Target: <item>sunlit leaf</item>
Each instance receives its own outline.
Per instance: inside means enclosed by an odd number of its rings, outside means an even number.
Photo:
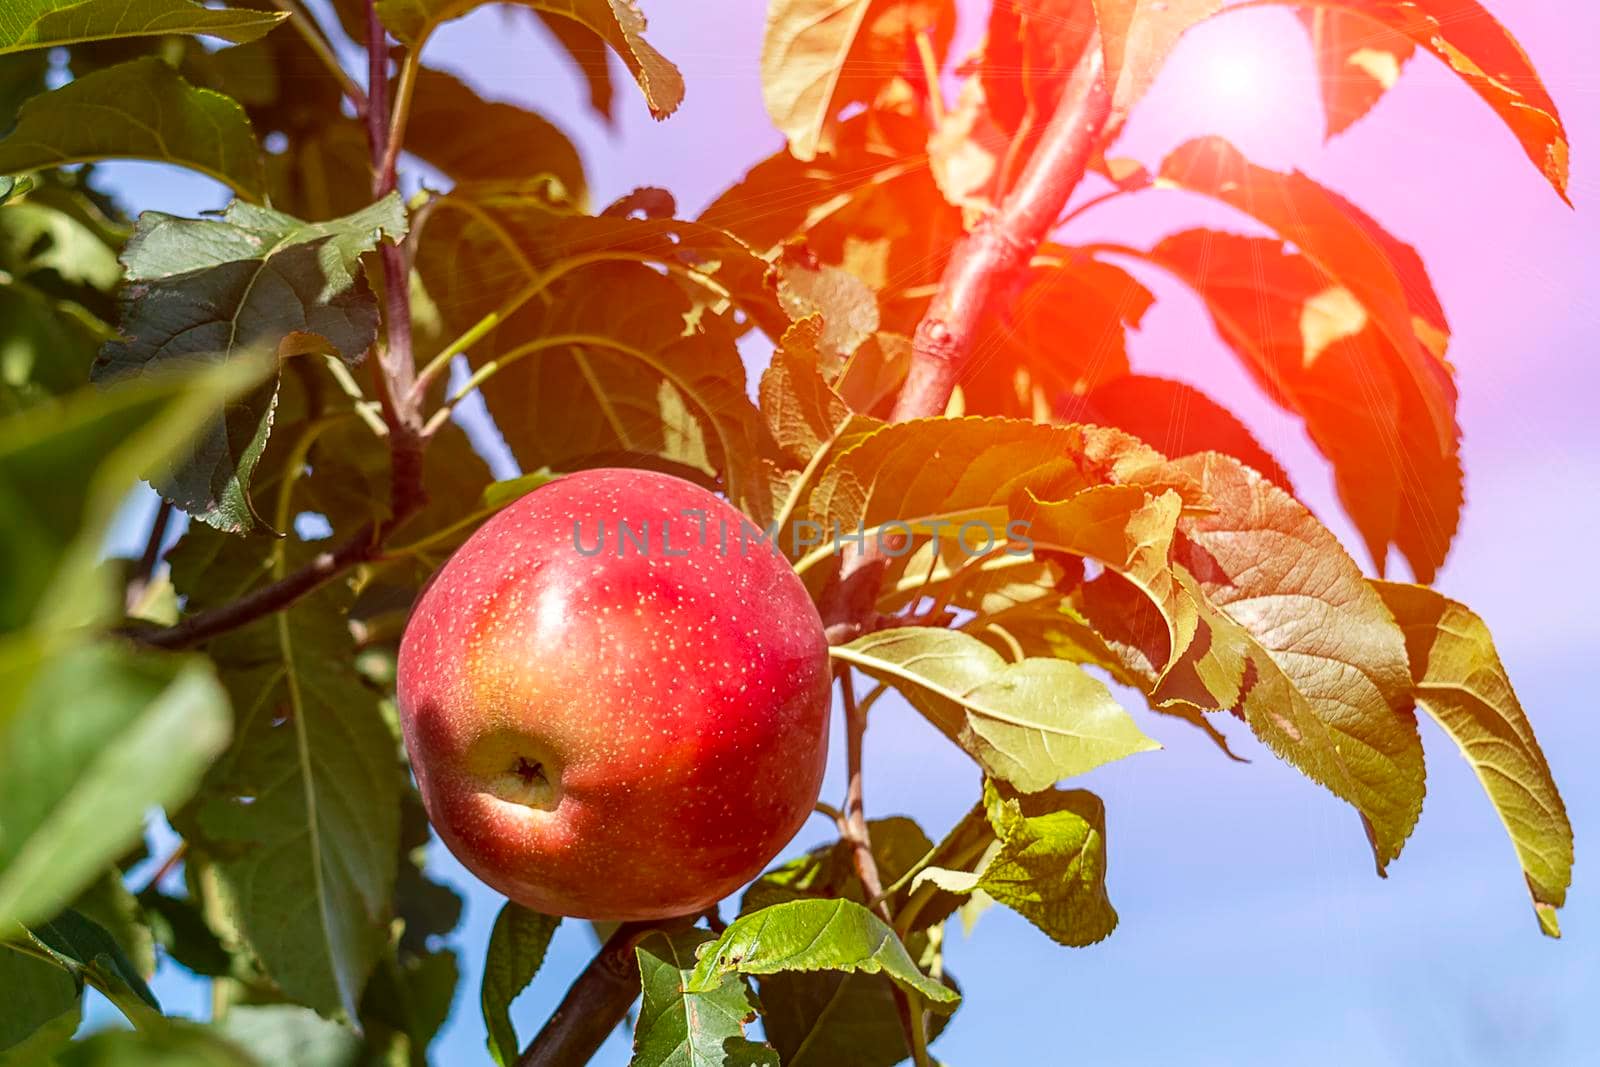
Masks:
[[[52,47],[117,38],[185,34],[211,36],[237,43],[259,38],[289,16],[285,12],[210,8],[190,0],[9,0],[0,15],[0,55],[21,50]]]
[[[246,199],[259,200],[265,195],[266,179],[262,156],[247,116],[238,102],[211,90],[195,88],[158,57],[146,57],[86,74],[53,91],[28,100],[22,107],[15,128],[0,141],[0,171],[16,172],[110,159],[146,159],[188,167],[223,182]]]
[[[1047,247],[1034,260],[1014,298],[981,329],[975,350],[980,354],[960,383],[968,412],[1012,415],[1046,421],[1053,417],[1095,423],[1094,417],[1078,415],[1081,393],[1129,372],[1126,333],[1138,327],[1154,298],[1143,285],[1118,266]]]
[[[1556,910],[1565,904],[1573,860],[1573,829],[1548,765],[1482,620],[1466,607],[1423,586],[1378,582],[1373,584],[1405,634],[1417,704],[1445,729],[1470,763],[1507,829],[1523,869],[1541,929],[1550,936],[1560,936]]]
[[[1430,580],[1448,551],[1462,508],[1461,469],[1454,432],[1443,449],[1430,423],[1424,391],[1454,417],[1456,386],[1444,364],[1432,360],[1432,373],[1420,382],[1410,374],[1406,359],[1378,328],[1357,294],[1275,240],[1190,230],[1165,238],[1147,257],[1191,286],[1206,302],[1216,328],[1275,401],[1304,419],[1312,440],[1332,464],[1337,490],[1381,574],[1392,543],[1402,551],[1418,578]],[[1431,326],[1430,290],[1407,284],[1418,338],[1447,336]]]
[[[495,922],[488,945],[480,997],[489,1051],[495,1062],[503,1067],[517,1060],[521,1048],[510,1015],[510,1005],[535,977],[543,962],[560,917],[541,914],[509,901],[502,908]]]
[[[1199,480],[1214,503],[1213,513],[1183,519],[1173,554],[1204,595],[1207,642],[1196,640],[1191,649],[1228,648],[1249,662],[1235,708],[1273,752],[1356,807],[1367,825],[1380,871],[1397,855],[1420,814],[1424,787],[1423,756],[1414,716],[1409,711],[1411,688],[1404,638],[1382,602],[1335,539],[1300,503],[1230,458],[1212,453],[1173,462]]]
[[[708,931],[692,929],[673,934],[655,932],[641,941],[636,948],[643,995],[634,1034],[634,1054],[629,1067],[778,1067],[778,1055],[771,1047],[746,1039],[744,1026],[755,1019],[756,1011],[744,979],[736,975],[703,992],[687,992],[685,988],[696,965],[696,949],[716,937]]]
[[[768,7],[761,66],[763,97],[774,122],[787,137],[794,158],[805,161],[834,150],[838,113],[849,104],[870,102],[882,84],[903,71],[919,71],[915,36],[925,32],[936,57],[944,55],[954,26],[954,4],[949,0],[775,0]]]
[[[1285,490],[1293,491],[1288,475],[1237,417],[1199,389],[1175,380],[1142,375],[1125,375],[1107,380],[1079,398],[1070,398],[1061,406],[1062,413],[1070,420],[1115,427],[1136,436],[1168,456],[1177,457],[1204,451],[1218,451],[1234,456]]]
[[[604,40],[581,22],[543,10],[534,10],[535,14],[578,68],[588,87],[590,108],[609,124],[615,121],[613,109],[615,93],[609,60],[609,53]]]
[[[1394,84],[1416,48],[1412,40],[1397,31],[1348,10],[1308,5],[1297,12],[1310,38],[1318,71],[1328,138],[1340,133],[1364,116]]]
[[[1012,665],[983,643],[963,632],[924,627],[883,630],[831,650],[836,658],[898,689],[913,706],[973,757],[989,773],[1031,793],[1119,758],[1160,747],[1143,734],[1102,684],[1071,662],[1032,658]]]
[[[1093,0],[1095,15],[1099,23],[1105,66],[1104,76],[1110,92],[1114,123],[1123,118],[1150,86],[1182,33],[1220,8],[1223,0]]]
[[[803,249],[789,249],[777,259],[773,272],[780,304],[791,319],[798,321],[812,315],[820,316],[824,329],[817,342],[825,372],[835,369],[879,328],[879,316],[873,292],[862,280],[845,270],[819,263]]]
[[[515,0],[537,12],[564,17],[578,23],[597,34],[617,53],[639,84],[653,115],[659,119],[671,114],[681,102],[684,91],[683,79],[676,67],[645,41],[646,20],[636,0]],[[419,48],[441,23],[466,15],[490,0],[377,0],[377,10],[385,26],[408,45]]]
[[[685,993],[703,994],[716,989],[732,976],[770,974],[788,971],[828,970],[849,973],[885,974],[908,993],[917,994],[932,1011],[953,1011],[960,995],[922,974],[892,930],[863,906],[844,900],[798,900],[775,905],[739,918],[700,954],[699,961],[685,984]]]
[[[984,852],[974,872],[931,867],[914,882],[928,881],[946,890],[966,894],[980,891],[1018,912],[1060,944],[1079,947],[1105,939],[1117,924],[1117,914],[1107,898],[1104,805],[1095,794],[1081,790],[1054,790],[1015,797],[986,781],[983,800],[996,845]]]
[[[1345,33],[1361,32],[1370,43],[1350,54],[1338,76],[1372,93],[1372,85],[1390,79],[1408,50],[1394,42],[1394,34],[1401,35],[1443,62],[1492,107],[1516,137],[1529,158],[1563,199],[1567,200],[1569,148],[1566,132],[1555,105],[1521,44],[1476,0],[1253,0],[1258,4],[1288,2],[1307,9],[1314,28],[1320,22],[1326,34],[1327,18],[1337,18]],[[1349,111],[1336,112],[1329,102],[1330,132],[1336,117]],[[1346,107],[1359,107],[1365,96],[1356,96]],[[1322,47],[1328,38],[1313,38]],[[1350,74],[1352,64],[1362,73]]]

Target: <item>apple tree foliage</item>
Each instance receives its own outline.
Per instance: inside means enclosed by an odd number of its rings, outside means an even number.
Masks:
[[[1106,886],[1110,814],[1071,777],[1153,747],[1139,721],[1173,715],[1218,740],[1230,714],[1272,751],[1354,808],[1381,870],[1398,856],[1423,806],[1422,729],[1441,728],[1476,771],[1510,836],[1541,930],[1555,937],[1574,852],[1561,797],[1482,620],[1428,585],[1447,554],[1464,501],[1449,324],[1417,250],[1313,176],[1263,167],[1214,136],[1175,146],[1159,161],[1118,157],[1117,133],[1181,33],[1225,7],[1219,0],[993,0],[978,53],[950,55],[955,0],[770,0],[761,62],[762,94],[788,146],[739,177],[696,219],[656,188],[593,204],[581,155],[549,118],[494,100],[428,63],[430,38],[477,0],[231,0],[8,0],[0,14],[0,539],[0,1062],[420,1063],[463,984],[478,985],[495,1060],[519,1055],[506,1005],[535,976],[557,920],[509,906],[496,925],[485,975],[464,974],[448,947],[461,901],[422,870],[426,825],[397,740],[392,658],[410,600],[435,567],[487,516],[552,475],[602,464],[662,468],[724,493],[758,524],[914,528],[908,552],[820,551],[780,538],[828,623],[851,744],[839,843],[782,861],[746,890],[737,913],[626,936],[636,1064],[920,1064],[961,1000],[940,955],[946,922],[1002,904],[1066,947],[1102,940],[1118,922]],[[1331,136],[1361,118],[1416,53],[1443,63],[1490,108],[1563,199],[1568,145],[1556,108],[1515,39],[1474,0],[1288,0],[1309,33]],[[1365,567],[1298,498],[1282,468],[1233,414],[1195,388],[1130,366],[1124,340],[1149,308],[1154,275],[1184,282],[1230,349],[1327,458]],[[893,688],[976,763],[972,811],[949,829],[863,814],[858,743],[879,695]],[[521,0],[511,15],[537,19],[578,62],[597,113],[642,105],[668,119],[687,89],[631,0]],[[1072,219],[1102,199],[1187,191],[1235,209],[1249,233],[1187,228],[1149,244],[1074,243]],[[209,175],[235,197],[220,215],[128,217],[95,170],[106,159],[151,159]],[[159,955],[215,982],[215,1019],[205,1025],[164,1017],[147,984]],[[102,558],[115,510],[141,477],[166,499],[142,560]],[[1030,521],[1031,552],[968,554],[927,534],[975,518]],[[476,394],[525,475],[498,483],[451,415]],[[136,1027],[72,1044],[86,984],[105,994]],[[183,841],[170,857],[145,855],[144,819],[159,807]],[[736,342],[771,356],[753,389]],[[1383,577],[1393,551],[1419,584]],[[1146,698],[1126,710],[1103,679]]]

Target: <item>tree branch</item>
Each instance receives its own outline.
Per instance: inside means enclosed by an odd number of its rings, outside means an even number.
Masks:
[[[1047,126],[1019,178],[1003,196],[998,206],[955,246],[933,299],[915,331],[911,365],[890,419],[895,422],[942,415],[969,360],[981,326],[993,300],[1012,288],[1061,214],[1083,174],[1110,114],[1110,98],[1103,79],[1103,58],[1099,35],[1092,34]],[[876,550],[854,551],[852,546],[844,555],[839,573],[823,602],[823,616],[832,643],[846,641],[868,629],[873,619],[884,560]]]
[[[635,948],[642,939],[663,924],[651,922],[625,922],[618,927],[568,989],[567,994],[541,1030],[519,1056],[515,1067],[568,1067],[589,1062],[611,1032],[621,1023],[640,992],[640,977]]]
[[[853,863],[865,897],[882,920],[892,926],[894,919],[884,895],[864,810],[863,793],[862,755],[867,709],[873,698],[858,706],[849,668],[841,668],[838,674],[846,723],[847,795],[840,822],[841,833],[852,848]],[[927,1067],[927,1055],[923,1013],[920,1003],[891,983],[897,1011],[916,1067]]]
[[[1110,101],[1102,76],[1103,63],[1098,33],[1087,46],[1038,145],[1019,178],[994,211],[956,246],[936,293],[915,334],[911,367],[892,415],[892,422],[942,414],[971,354],[981,323],[993,297],[1008,290],[1029,262],[1056,221],[1083,173],[1109,115]]]
[[[139,605],[149,587],[150,582],[161,556],[161,549],[175,506],[167,499],[162,499],[153,520],[145,547],[126,588],[125,599],[127,610],[132,611]]]
[[[170,627],[151,630],[131,630],[126,633],[140,643],[154,648],[171,649],[186,648],[285,608],[328,582],[351,567],[371,559],[377,554],[379,543],[374,526],[367,523],[352,537],[333,550],[319,554],[303,567],[224,605],[191,616]]]

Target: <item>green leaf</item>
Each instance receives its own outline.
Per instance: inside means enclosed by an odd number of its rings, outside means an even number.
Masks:
[[[19,51],[130,37],[187,34],[209,36],[240,43],[260,38],[289,16],[283,12],[207,8],[190,0],[9,0],[0,17],[0,55]]]
[[[683,98],[684,84],[678,69],[644,40],[646,21],[635,0],[515,0],[537,12],[565,17],[586,27],[604,40],[620,57],[641,88],[652,113],[659,120],[674,112]],[[401,41],[418,49],[441,23],[467,15],[490,0],[378,0],[377,9],[383,22]]]
[[[45,661],[20,695],[9,722],[0,725],[0,930],[46,917],[70,901],[142,833],[145,812],[154,806],[177,805],[191,794],[210,762],[226,745],[229,726],[226,699],[209,664],[197,657],[169,657],[141,654],[108,643],[78,647]]]
[[[49,957],[80,984],[87,983],[99,990],[135,1024],[143,1024],[160,1015],[160,1006],[141,975],[112,935],[98,924],[69,909],[48,921],[32,926],[27,932],[33,947]]]
[[[732,336],[717,317],[703,316],[692,326],[693,307],[682,287],[639,262],[596,263],[571,276],[557,299],[532,305],[468,354],[473,366],[486,378],[482,387],[487,406],[523,469],[573,470],[605,463],[639,465],[648,458],[666,469],[705,481],[720,477],[730,499],[742,503],[759,500],[766,491],[760,457],[770,450],[758,412],[745,393],[744,369]]]
[[[264,1005],[241,1004],[231,1007],[215,1028],[218,1033],[239,1048],[249,1050],[251,1056],[264,1067],[279,1064],[301,1067],[356,1067],[368,1061],[360,1035],[301,1006],[284,1004]]]
[[[641,190],[596,216],[576,213],[569,199],[544,179],[463,183],[434,203],[420,237],[418,269],[451,326],[463,331],[491,313],[506,318],[564,274],[589,263],[634,262],[665,269],[692,300],[696,321],[708,314],[724,318],[736,307],[776,339],[790,324],[767,280],[769,263],[737,238],[715,227],[654,212],[637,218],[639,194],[659,191]],[[499,331],[519,332],[519,323],[510,320]],[[577,275],[567,285],[575,288],[586,275]]]
[[[496,919],[487,951],[480,999],[488,1037],[488,1048],[496,1063],[503,1067],[516,1061],[521,1050],[509,1013],[510,1004],[531,982],[541,967],[560,917],[544,915],[508,901]]]
[[[19,281],[0,287],[0,320],[6,323],[5,333],[0,338],[0,415],[16,412],[88,385],[89,369],[106,335],[95,328],[100,325],[79,307],[53,299],[27,283]]]
[[[115,865],[110,867],[70,904],[72,909],[106,929],[123,948],[140,975],[148,981],[152,979],[156,968],[155,944],[151,928],[146,922],[141,903],[124,883],[122,869]]]
[[[403,1043],[413,1064],[425,1061],[427,1049],[449,1016],[460,977],[456,954],[448,950],[385,959],[369,983],[362,1006],[362,1024],[367,1033],[369,1045],[376,1044],[386,1029],[392,1042]]]
[[[6,990],[6,1007],[0,1014],[0,1067],[21,1067],[26,1063],[49,1062],[50,1055],[68,1043],[78,1027],[81,1017],[80,988],[70,973],[53,964],[0,944],[0,989]]]
[[[4,205],[14,197],[19,197],[27,194],[32,186],[31,178],[24,177],[18,178],[0,174],[0,206]]]
[[[58,405],[44,405],[0,421],[0,560],[5,580],[0,583],[0,632],[15,629],[30,620],[58,625],[82,623],[98,613],[108,615],[121,610],[107,573],[100,568],[105,532],[137,479],[180,449],[216,408],[238,394],[258,376],[259,368],[246,364],[198,377],[168,373],[112,389],[78,389]],[[0,693],[0,731],[4,730],[6,696]]]
[[[213,767],[194,803],[173,820],[195,851],[209,860],[218,900],[268,974],[287,996],[324,1014],[355,1018],[363,986],[387,940],[396,870],[400,775],[393,736],[381,718],[377,696],[358,675],[347,620],[348,591],[329,587],[276,614],[216,639],[207,646],[237,709],[234,742]],[[248,542],[211,535],[226,545],[214,562],[198,567],[194,558],[173,558],[173,583],[193,601],[202,589],[217,597],[232,584],[247,588],[262,576]]]
[[[176,1020],[163,1020],[158,1024],[135,1031],[105,1030],[72,1045],[55,1061],[63,1067],[263,1067],[267,1061],[258,1061],[237,1045],[227,1040],[211,1028]],[[308,1067],[322,1067],[314,1061],[304,1061]]]
[[[268,209],[235,202],[220,219],[188,220],[153,212],[145,213],[123,256],[130,282],[121,295],[123,340],[106,345],[93,372],[98,381],[148,373],[151,368],[273,355],[280,361],[295,355],[331,353],[354,365],[377,338],[378,308],[360,267],[360,257],[385,239],[395,241],[405,234],[406,220],[397,195],[391,195],[358,213],[335,221],[310,224]],[[207,524],[233,533],[256,525],[247,489],[269,434],[278,392],[274,381],[218,418],[190,453],[158,486],[164,495]]]
[[[1160,746],[1143,734],[1103,684],[1070,662],[1035,658],[1008,665],[999,654],[968,633],[913,626],[877,632],[830,651],[838,659],[900,690],[911,704],[972,756],[986,771],[1026,792],[1035,792],[1109,762]]]
[[[868,902],[855,869],[853,844],[837,840],[809,852],[765,873],[748,887],[741,901],[741,915],[753,913],[773,904],[804,898],[845,898],[864,905]],[[868,831],[881,881],[886,886],[896,881],[932,849],[932,843],[913,819],[898,816],[868,821]]]
[[[673,934],[654,932],[636,946],[642,986],[642,1002],[634,1034],[634,1052],[631,1067],[779,1067],[778,1055],[771,1047],[748,1040],[743,1029],[757,1014],[744,979],[736,977],[702,993],[685,992],[696,963],[695,949],[716,937],[707,930],[692,929]]]
[[[892,982],[882,975],[823,971],[795,972],[766,975],[761,978],[762,1028],[786,1067],[889,1067],[907,1060],[911,1054],[900,1019]],[[926,1021],[930,1041],[944,1029],[951,1017],[934,1013]]]
[[[586,201],[587,184],[579,152],[562,130],[542,116],[510,104],[486,101],[460,79],[430,68],[421,68],[406,134],[405,147],[459,182],[466,181],[525,180],[535,175],[550,174],[560,181],[565,196],[580,206]]]
[[[1105,891],[1106,855],[1103,802],[1094,794],[1083,790],[1056,790],[1025,796],[1010,795],[992,782],[986,782],[984,799],[987,817],[997,845],[986,852],[975,872],[929,867],[912,882],[914,887],[926,880],[949,892],[966,893],[980,891],[1015,910],[1060,944],[1079,947],[1101,941],[1113,931],[1118,919]]]
[[[28,100],[22,107],[15,127],[0,143],[0,170],[17,172],[111,159],[145,159],[184,166],[217,179],[245,198],[261,200],[266,192],[264,161],[247,115],[237,102],[219,93],[192,86],[160,58],[149,56],[86,74],[53,91]]]
[[[1215,504],[1212,514],[1183,519],[1173,555],[1203,598],[1203,621],[1210,638],[1193,642],[1192,650],[1230,659],[1240,686],[1236,699],[1221,699],[1221,706],[1236,708],[1273,752],[1356,807],[1368,829],[1380,872],[1397,855],[1420,814],[1424,789],[1423,755],[1414,715],[1409,710],[1412,688],[1404,637],[1382,602],[1338,542],[1302,504],[1229,457],[1209,453],[1173,462],[1175,467],[1195,477]]]
[[[208,977],[225,977],[233,973],[233,958],[204,920],[196,901],[165,896],[152,887],[146,887],[137,898],[156,942],[166,955],[195,974]]]
[[[1556,911],[1565,903],[1573,860],[1573,834],[1568,815],[1545,758],[1482,620],[1468,608],[1423,586],[1374,581],[1373,585],[1404,631],[1417,702],[1454,740],[1478,777],[1507,830],[1524,873],[1541,929],[1551,937],[1561,936]]]
[[[952,1012],[960,995],[923,974],[890,928],[860,904],[844,900],[798,900],[769,907],[737,919],[704,951],[684,987],[687,993],[706,993],[719,987],[731,974],[762,975],[790,971],[828,970],[849,973],[884,974],[908,993],[922,998],[933,1011]]]
[[[779,301],[787,315],[796,322],[813,315],[821,316],[823,328],[816,342],[819,369],[832,378],[836,377],[845,360],[879,329],[880,317],[873,290],[857,276],[841,268],[821,263],[807,249],[788,247],[778,258],[773,270]]]
[[[116,256],[128,233],[119,220],[108,216],[93,196],[80,185],[56,174],[47,174],[28,191],[26,198],[10,204],[0,216],[0,268],[18,279],[46,271],[75,287],[83,286],[99,294],[112,292],[122,281],[122,269]],[[67,296],[71,291],[51,290],[52,296]]]

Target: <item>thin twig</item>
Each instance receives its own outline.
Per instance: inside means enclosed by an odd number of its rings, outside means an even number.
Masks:
[[[145,883],[145,890],[156,889],[164,878],[179,866],[178,865],[185,859],[188,845],[187,841],[180,841],[177,845]]]
[[[153,520],[144,549],[126,589],[125,602],[127,610],[131,612],[139,605],[148,589],[152,577],[161,557],[161,551],[174,509],[170,500],[162,499]]]
[[[171,627],[126,631],[127,636],[147,646],[166,649],[187,648],[283,609],[322,586],[353,566],[371,559],[376,554],[378,543],[375,527],[370,522],[335,549],[319,554],[303,567],[222,606],[190,616]]]
[[[838,673],[846,722],[847,791],[840,828],[845,840],[851,845],[855,869],[866,899],[875,902],[873,909],[885,923],[893,925],[893,916],[883,895],[881,879],[871,844],[869,828],[865,817],[863,797],[862,751],[869,702],[857,703],[851,672],[843,666]],[[916,1067],[928,1067],[923,1011],[919,999],[909,996],[895,984],[893,991],[897,1009]]]

